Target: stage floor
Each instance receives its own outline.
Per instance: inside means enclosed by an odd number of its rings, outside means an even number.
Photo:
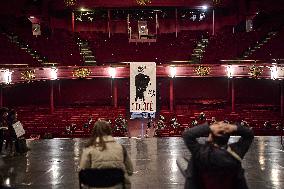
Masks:
[[[26,156],[8,157],[2,157],[4,163],[0,170],[1,174],[10,175],[6,182],[19,189],[78,189],[78,163],[82,147],[86,141],[85,139],[48,139],[44,140],[28,140],[28,146],[32,149]],[[183,189],[184,179],[178,169],[176,162],[177,157],[189,154],[181,138],[146,138],[142,139],[134,138],[116,138],[120,143],[125,145],[132,159],[135,171],[134,175],[131,178],[133,189]],[[284,185],[284,152],[281,148],[280,141],[280,137],[256,137],[250,149],[243,162],[246,172],[246,178],[251,189],[281,189]],[[236,137],[231,140],[236,140]]]

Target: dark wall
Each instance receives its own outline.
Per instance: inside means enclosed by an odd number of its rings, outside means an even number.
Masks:
[[[49,97],[50,91],[49,93],[50,86],[50,82],[48,81],[42,81],[38,82],[35,82],[20,84],[10,86],[3,88],[3,105],[6,106],[11,107],[19,105],[27,105],[31,104],[38,105],[48,104],[49,102]]]
[[[175,78],[174,83],[174,88],[175,104],[182,104],[187,102],[190,103],[190,100],[205,99],[226,99],[227,97],[227,90],[228,82],[226,78]]]
[[[118,106],[123,106],[128,107],[129,105],[130,92],[129,83],[130,83],[129,78],[125,78],[123,79],[116,79],[117,81],[117,88],[118,102]]]
[[[255,103],[268,104],[272,104],[279,105],[280,101],[280,90],[279,81],[276,81],[268,79],[252,79],[245,78],[241,79],[235,79],[235,85],[236,103]]]
[[[68,80],[64,80],[60,82],[61,97],[61,101],[58,103],[67,104],[83,104],[104,105],[110,105],[111,103],[111,84],[110,79],[96,78],[94,79],[88,79]]]

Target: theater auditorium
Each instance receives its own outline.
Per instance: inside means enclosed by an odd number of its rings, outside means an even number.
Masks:
[[[191,154],[182,137],[183,132],[204,123],[214,123],[218,120],[228,124],[239,124],[252,130],[255,136],[250,148],[241,163],[245,171],[245,175],[249,189],[280,189],[284,187],[284,148],[282,139],[284,119],[284,0],[119,0],[0,0],[0,7],[0,154],[0,187],[27,189],[72,189],[84,187],[79,178],[81,154],[91,136],[95,122],[103,120],[109,124],[116,142],[124,146],[133,165],[133,175],[129,178],[133,189],[184,189],[185,178],[177,160],[183,157],[191,158]],[[231,136],[229,144],[239,140],[239,136]],[[205,142],[206,138],[202,137],[200,141]]]

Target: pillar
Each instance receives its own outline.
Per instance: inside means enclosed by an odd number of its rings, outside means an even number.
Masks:
[[[0,88],[0,107],[3,107],[3,89],[1,85]]]
[[[75,32],[75,16],[73,11],[72,14],[72,32]]]
[[[284,104],[284,96],[283,91],[284,93],[283,88],[284,90],[283,86],[283,82],[281,79],[280,84],[280,89],[281,93],[280,98],[280,105],[281,117],[283,117],[284,111],[284,106],[283,108]]]
[[[50,112],[51,114],[54,113],[54,81],[50,81]]]
[[[234,112],[235,112],[235,90],[234,83],[234,79],[232,79],[231,82],[231,111]]]
[[[113,99],[113,104],[114,108],[117,108],[118,107],[117,100],[117,80],[115,79],[113,79],[113,90],[112,91],[113,95],[112,93]]]
[[[170,110],[171,112],[174,111],[174,97],[173,82],[173,78],[171,78],[170,81]]]

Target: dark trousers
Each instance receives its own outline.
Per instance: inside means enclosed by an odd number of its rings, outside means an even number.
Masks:
[[[2,152],[2,148],[4,140],[4,133],[2,129],[0,129],[0,154]]]

